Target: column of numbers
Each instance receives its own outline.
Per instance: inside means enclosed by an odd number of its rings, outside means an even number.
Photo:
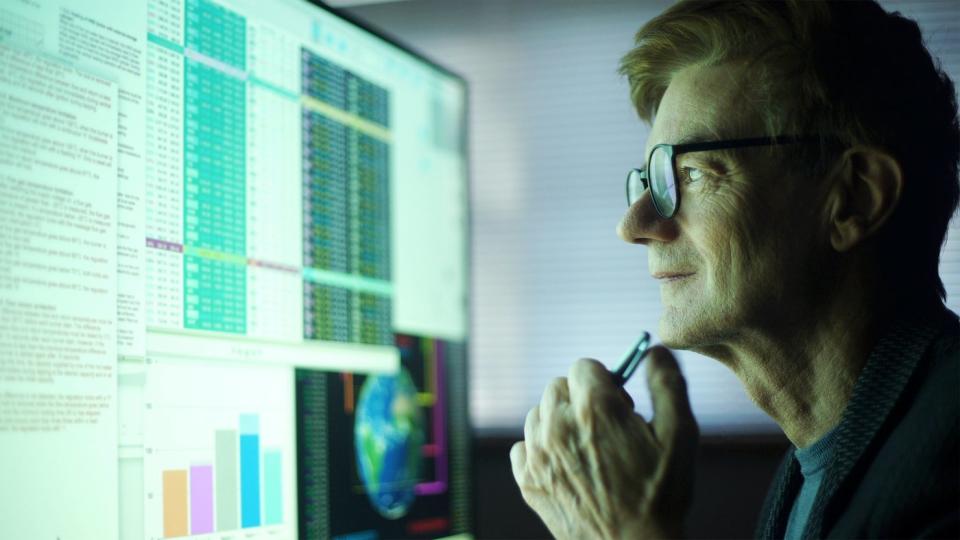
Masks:
[[[182,256],[183,170],[183,57],[178,53],[148,41],[146,50],[146,125],[149,138],[145,166],[146,222],[145,232],[148,244],[146,252],[146,296],[147,324],[152,327],[181,328],[183,299]],[[150,31],[166,39],[178,39],[182,16],[179,2],[154,1],[149,4]]]

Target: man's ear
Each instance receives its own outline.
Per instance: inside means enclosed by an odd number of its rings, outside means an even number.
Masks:
[[[888,153],[878,148],[858,145],[847,149],[841,157],[832,175],[832,188],[829,195],[829,221],[830,241],[833,248],[839,252],[849,251],[877,231],[893,213],[899,203],[903,187],[903,171],[898,161]]]

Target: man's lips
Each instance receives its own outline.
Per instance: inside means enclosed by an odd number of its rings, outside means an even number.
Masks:
[[[657,280],[663,282],[669,282],[679,280],[691,276],[695,274],[695,272],[679,272],[672,271],[668,272],[655,272],[650,275]]]

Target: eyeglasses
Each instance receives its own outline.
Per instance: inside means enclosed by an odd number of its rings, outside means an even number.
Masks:
[[[628,207],[632,206],[642,195],[645,190],[650,189],[655,209],[663,219],[671,219],[676,213],[680,203],[675,162],[676,156],[685,153],[701,151],[790,144],[815,141],[821,139],[816,136],[777,136],[775,137],[762,137],[682,144],[658,144],[651,149],[645,168],[629,170],[626,182],[626,191]]]

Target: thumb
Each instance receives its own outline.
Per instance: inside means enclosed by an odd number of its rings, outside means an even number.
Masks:
[[[652,427],[657,439],[664,447],[680,449],[687,448],[695,449],[698,436],[698,428],[690,406],[686,383],[676,359],[670,351],[662,346],[655,346],[649,350],[646,369],[647,382],[653,405]]]

